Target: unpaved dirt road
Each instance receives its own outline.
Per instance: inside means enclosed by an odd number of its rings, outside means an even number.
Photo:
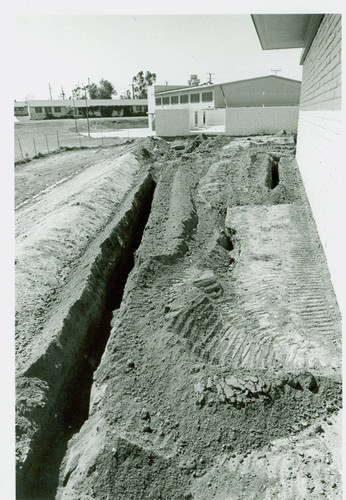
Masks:
[[[341,499],[341,333],[339,312],[324,257],[294,157],[295,145],[291,136],[235,139],[204,136],[169,142],[154,138],[135,141],[105,150],[67,152],[23,166],[28,170],[18,171],[16,276],[17,288],[16,342],[17,352],[17,475],[18,499],[197,499]]]

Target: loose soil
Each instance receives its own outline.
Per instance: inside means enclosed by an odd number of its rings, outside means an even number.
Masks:
[[[64,152],[17,167],[16,279],[17,415],[17,497],[24,499],[168,499],[337,499],[341,497],[341,338],[339,313],[324,256],[294,157],[296,148],[292,136],[236,138],[202,136],[167,141],[155,138],[123,142],[112,148]]]

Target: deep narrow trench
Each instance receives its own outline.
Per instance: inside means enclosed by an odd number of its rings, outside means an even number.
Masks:
[[[278,157],[273,156],[272,158],[271,156],[270,167],[271,170],[270,175],[270,189],[274,189],[278,185],[280,180],[279,177],[279,166],[280,158]]]
[[[67,377],[67,381],[62,390],[55,406],[55,410],[51,417],[54,423],[45,440],[42,449],[36,458],[29,483],[23,488],[24,492],[17,495],[17,499],[44,500],[54,500],[58,486],[60,465],[67,449],[68,442],[74,434],[78,432],[88,417],[91,390],[94,372],[99,365],[110,335],[113,312],[120,307],[128,276],[134,266],[134,254],[140,245],[143,233],[151,211],[151,206],[156,185],[152,180],[148,190],[143,200],[133,224],[129,229],[130,234],[116,265],[110,272],[106,285],[104,304],[99,316],[99,320],[89,325],[85,343],[80,346],[74,365]]]

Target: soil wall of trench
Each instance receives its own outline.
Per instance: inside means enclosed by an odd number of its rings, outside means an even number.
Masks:
[[[93,257],[80,297],[71,307],[58,333],[43,353],[19,377],[19,393],[28,394],[23,404],[24,428],[30,447],[24,459],[19,461],[18,478],[20,498],[99,499],[322,498],[339,498],[341,485],[338,438],[341,391],[340,317],[321,246],[294,158],[294,143],[287,138],[238,140],[199,137],[194,140],[168,142],[149,140],[139,146],[141,164],[147,171],[129,193],[122,216],[108,225],[89,249]],[[26,414],[29,398],[36,391],[40,394],[31,413]],[[52,364],[62,364],[58,372],[52,371]]]

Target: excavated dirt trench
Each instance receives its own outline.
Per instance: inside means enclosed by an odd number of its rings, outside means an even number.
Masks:
[[[104,257],[112,263],[111,268],[101,257],[96,267],[109,267],[107,274],[100,283],[101,289],[93,289],[94,294],[103,297],[92,317],[89,324],[85,325],[86,333],[85,337],[77,348],[73,363],[68,372],[50,411],[50,418],[37,443],[24,472],[17,475],[17,499],[55,499],[61,461],[66,451],[68,441],[81,427],[88,416],[93,375],[99,364],[107,343],[110,334],[113,317],[120,306],[127,278],[134,265],[134,255],[140,244],[141,238],[150,213],[151,205],[155,189],[155,182],[149,177],[142,190],[140,201],[129,214],[122,227],[117,226],[104,244],[112,246],[116,240],[121,240],[121,250],[114,261],[107,251]],[[73,322],[79,323],[78,312]]]
[[[144,171],[150,167],[156,182],[145,180],[134,210],[137,216],[124,217],[125,223],[112,228],[116,244],[109,235],[98,240],[103,255],[96,268],[107,269],[85,297],[83,308],[77,307],[75,324],[98,302],[98,315],[92,314],[88,322],[92,334],[72,349],[70,342],[62,342],[74,363],[50,413],[43,407],[30,420],[46,422],[58,406],[65,408],[58,421],[63,434],[46,435],[46,446],[59,449],[52,459],[33,453],[26,465],[24,480],[28,493],[29,478],[38,463],[44,473],[34,495],[21,497],[64,500],[163,499],[296,499],[339,498],[341,480],[338,454],[339,412],[341,406],[340,349],[340,317],[320,243],[295,161],[293,138],[252,138],[240,140],[199,137],[193,140],[167,142],[151,139],[139,144],[137,156]],[[24,373],[24,378],[46,380],[53,391],[52,375],[43,376],[50,365],[49,357],[36,361]],[[54,356],[55,363],[63,357],[63,350]],[[70,340],[75,338],[74,328],[68,329]],[[126,245],[121,242],[131,233]]]

